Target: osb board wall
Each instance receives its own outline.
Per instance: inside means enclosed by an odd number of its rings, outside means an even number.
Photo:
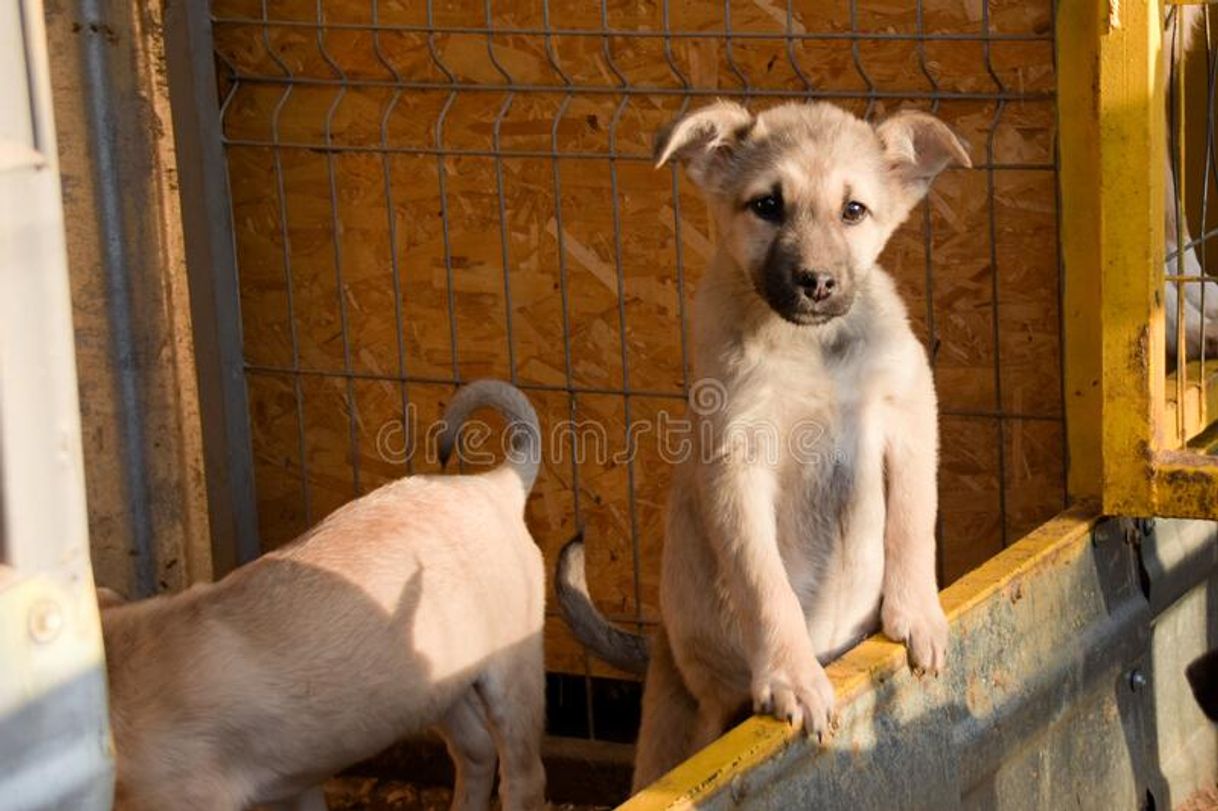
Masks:
[[[1055,194],[1052,22],[1048,0],[951,0],[909,2],[801,2],[745,2],[483,3],[329,0],[300,0],[256,0],[215,0],[213,8],[240,275],[261,532],[267,547],[282,543],[354,495],[409,470],[435,469],[420,450],[408,463],[397,456],[404,405],[416,433],[437,417],[455,381],[495,375],[525,386],[546,427],[547,460],[529,504],[528,520],[549,561],[580,524],[587,528],[593,592],[613,618],[655,621],[663,507],[670,471],[655,442],[640,441],[633,457],[625,453],[627,428],[683,411],[685,308],[712,247],[706,206],[684,175],[649,166],[650,135],[685,106],[718,94],[741,98],[758,109],[817,88],[853,110],[878,117],[903,106],[933,109],[970,142],[976,169],[948,171],[886,252],[883,263],[898,278],[917,330],[932,352],[942,408],[941,580],[948,583],[1062,508],[1064,487]],[[550,668],[582,673],[585,656],[553,617],[548,630]],[[553,430],[571,419],[604,426],[605,449],[572,459],[572,431]]]

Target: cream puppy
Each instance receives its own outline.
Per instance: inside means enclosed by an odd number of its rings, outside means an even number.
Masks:
[[[963,146],[943,123],[925,113],[901,112],[874,126],[829,103],[786,104],[755,115],[735,103],[719,102],[678,120],[658,137],[658,164],[678,159],[707,196],[719,244],[694,304],[693,454],[677,468],[669,501],[660,598],[664,630],[652,640],[634,782],[638,790],[716,737],[749,706],[823,735],[829,728],[835,697],[822,665],[877,627],[907,645],[914,667],[937,672],[945,665],[948,632],[935,581],[937,409],[931,370],[891,278],[875,262],[889,238],[945,166],[971,164]],[[579,545],[569,548],[559,568],[559,599],[576,635],[618,666],[642,665],[638,639],[608,625],[588,600]]]
[[[542,630],[544,597],[543,562],[523,520],[525,500],[538,470],[540,437],[536,415],[524,395],[504,382],[480,381],[459,389],[447,410],[439,448],[446,459],[461,425],[475,408],[492,405],[505,413],[513,442],[507,463],[489,472],[465,476],[418,475],[393,482],[341,508],[290,545],[269,553],[214,584],[198,585],[183,593],[107,608],[102,612],[117,763],[117,809],[244,809],[263,802],[296,809],[325,809],[320,781],[412,733],[435,726],[445,738],[458,772],[453,808],[488,808],[498,755],[504,809],[536,809],[543,805],[544,777],[540,755],[544,702]]]

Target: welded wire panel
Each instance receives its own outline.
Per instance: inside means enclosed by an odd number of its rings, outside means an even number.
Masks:
[[[1218,261],[1213,242],[1218,233],[1218,209],[1213,205],[1218,156],[1214,130],[1214,102],[1218,73],[1218,61],[1212,43],[1212,13],[1207,5],[1198,4],[1169,8],[1165,32],[1164,47],[1168,84],[1168,186],[1164,299],[1166,309],[1168,369],[1165,439],[1175,447],[1200,434],[1217,414],[1212,380],[1216,370],[1214,359],[1218,345],[1218,284],[1209,278],[1213,262]]]
[[[578,525],[587,529],[593,592],[611,617],[644,625],[655,622],[664,503],[672,467],[656,427],[680,415],[691,384],[688,302],[716,243],[706,204],[678,168],[651,168],[651,134],[677,114],[717,97],[737,98],[757,110],[786,100],[828,99],[874,119],[906,106],[934,111],[970,142],[975,169],[947,171],[884,255],[934,360],[942,408],[941,579],[951,581],[1059,510],[1064,497],[1051,2],[1033,2],[571,2],[368,0],[215,0],[213,20],[238,256],[262,537],[268,547],[283,542],[354,495],[405,472],[433,470],[422,436],[458,382],[484,376],[507,378],[528,391],[546,426],[547,460],[529,507],[529,522],[550,560]],[[581,673],[585,657],[555,618],[546,629],[551,668]]]

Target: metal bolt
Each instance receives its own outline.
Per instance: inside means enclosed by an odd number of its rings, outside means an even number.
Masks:
[[[64,622],[63,616],[57,604],[50,600],[43,600],[34,604],[30,610],[28,626],[30,636],[37,643],[49,643],[57,637],[63,626]]]
[[[1138,692],[1147,686],[1148,681],[1145,675],[1138,669],[1134,669],[1128,674],[1128,679],[1131,690]]]

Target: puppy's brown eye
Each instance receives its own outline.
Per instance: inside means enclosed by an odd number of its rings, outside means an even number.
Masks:
[[[868,213],[867,207],[858,201],[850,201],[843,207],[842,214],[842,221],[848,224],[855,224],[863,220]]]
[[[758,217],[768,222],[777,222],[781,220],[783,215],[783,204],[781,196],[774,194],[768,194],[751,199],[748,204],[749,209]]]

